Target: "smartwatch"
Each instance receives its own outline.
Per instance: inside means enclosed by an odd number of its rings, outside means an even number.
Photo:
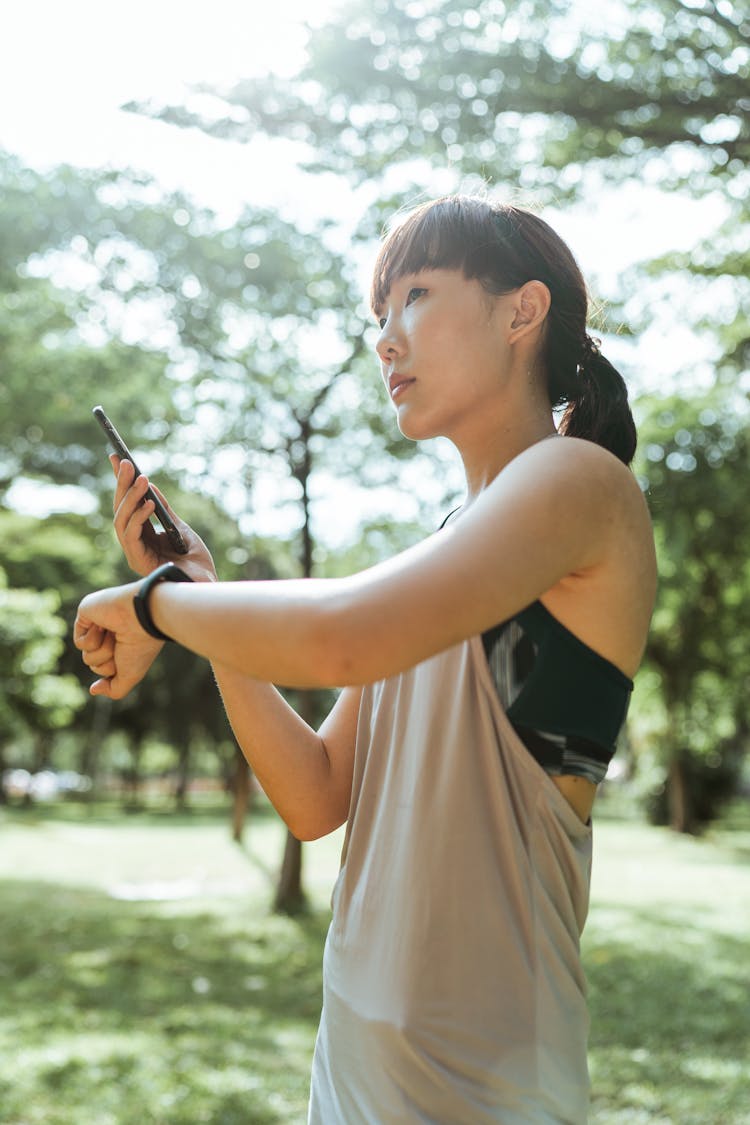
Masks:
[[[141,584],[134,596],[133,603],[137,619],[144,630],[153,637],[163,641],[173,640],[156,627],[152,619],[148,603],[151,592],[155,586],[165,581],[178,582],[193,582],[192,578],[173,563],[168,561],[151,572]]]

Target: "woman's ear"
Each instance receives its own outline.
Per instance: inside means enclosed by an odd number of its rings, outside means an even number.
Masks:
[[[551,302],[551,296],[548,287],[540,281],[533,280],[526,283],[513,293],[513,319],[511,323],[511,342],[518,340],[543,324],[549,310]]]

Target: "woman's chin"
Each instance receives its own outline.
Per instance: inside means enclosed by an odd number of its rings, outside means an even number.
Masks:
[[[430,426],[423,420],[411,417],[405,412],[399,414],[397,418],[397,424],[400,431],[404,438],[413,441],[422,441],[430,439],[440,435]]]

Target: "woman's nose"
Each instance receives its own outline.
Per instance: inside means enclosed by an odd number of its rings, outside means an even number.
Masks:
[[[395,324],[393,320],[389,318],[384,325],[376,342],[375,349],[382,363],[387,363],[397,356],[401,354],[403,350],[403,342]]]

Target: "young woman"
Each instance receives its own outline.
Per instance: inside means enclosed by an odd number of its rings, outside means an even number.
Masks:
[[[588,1109],[587,1016],[578,944],[588,905],[592,801],[613,754],[645,643],[655,592],[654,548],[646,506],[628,465],[635,448],[635,433],[622,380],[587,333],[585,285],[569,249],[540,218],[522,209],[453,196],[420,207],[387,237],[376,263],[372,295],[382,376],[402,433],[415,441],[444,434],[460,452],[466,475],[466,500],[437,533],[391,560],[346,579],[217,584],[209,551],[180,520],[191,551],[175,565],[148,521],[147,481],[120,463],[115,501],[117,535],[133,568],[147,580],[86,596],[76,620],[75,641],[97,679],[91,693],[120,699],[142,679],[167,637],[211,660],[234,731],[264,789],[294,834],[310,840],[348,822],[324,963],[324,1004],[313,1066],[310,1121],[323,1125],[408,1122],[483,1123],[584,1123]],[[302,723],[271,685],[344,688],[319,733]],[[566,407],[557,428],[552,410]]]

